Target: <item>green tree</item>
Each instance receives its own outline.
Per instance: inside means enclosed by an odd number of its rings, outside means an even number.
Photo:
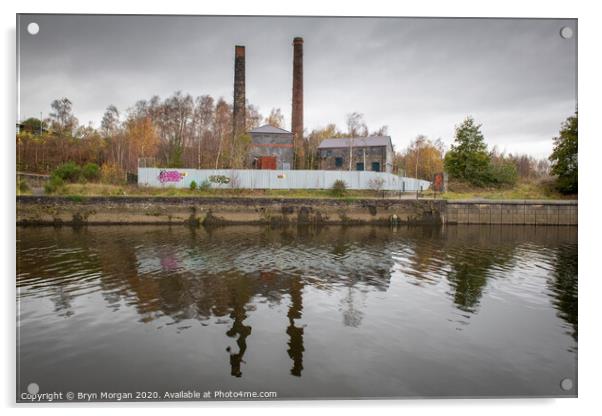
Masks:
[[[551,165],[551,173],[557,176],[556,187],[563,193],[578,193],[578,115],[576,112],[575,115],[568,118],[563,124],[558,137],[554,138],[554,148],[552,153],[549,158]]]
[[[468,181],[476,185],[483,185],[488,182],[490,162],[490,157],[483,135],[480,130],[481,124],[476,124],[474,119],[468,116],[461,125],[457,126],[455,132],[455,140],[445,157],[444,164],[446,170],[452,178]]]
[[[35,135],[39,135],[42,133],[42,129],[44,128],[42,121],[40,119],[32,117],[30,117],[21,122],[22,130],[22,131],[27,132],[29,132]]]

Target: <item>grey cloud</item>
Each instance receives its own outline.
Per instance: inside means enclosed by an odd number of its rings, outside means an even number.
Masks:
[[[74,109],[81,122],[91,121],[97,125],[107,104],[115,104],[122,112],[137,101],[156,94],[164,97],[179,89],[194,95],[209,94],[231,100],[234,44],[244,44],[247,50],[247,98],[266,115],[272,107],[281,107],[290,127],[292,75],[292,37],[304,36],[305,127],[310,130],[334,121],[342,127],[346,113],[357,111],[364,113],[367,122],[373,128],[387,124],[396,147],[403,148],[419,132],[451,143],[455,125],[470,113],[481,122],[489,144],[508,151],[527,151],[537,156],[547,156],[561,122],[576,109],[576,37],[566,41],[559,36],[561,26],[570,26],[577,32],[576,19],[451,19],[417,18],[339,18],[156,16],[22,15],[20,60],[21,117],[48,112],[51,99],[67,95],[74,103]],[[41,30],[37,36],[29,36],[24,30],[29,21],[39,22]]]

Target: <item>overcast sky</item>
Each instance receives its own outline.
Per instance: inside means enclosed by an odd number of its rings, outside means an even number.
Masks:
[[[526,152],[538,157],[546,157],[552,149],[552,139],[558,132],[561,122],[575,111],[577,103],[576,78],[576,20],[491,19],[252,17],[22,15],[20,29],[20,118],[49,114],[51,100],[68,96],[80,122],[99,126],[103,111],[111,103],[123,112],[138,100],[157,95],[163,98],[178,90],[197,96],[207,94],[232,101],[234,44],[246,45],[246,92],[248,101],[258,107],[265,117],[273,107],[280,107],[285,116],[286,128],[290,129],[292,78],[292,41],[295,36],[304,37],[304,124],[307,131],[333,122],[343,129],[346,113],[361,112],[371,130],[386,124],[396,148],[404,148],[418,133],[452,144],[455,125],[469,114],[483,125],[482,130],[489,145],[510,152]],[[27,23],[39,22],[40,32],[33,37],[26,32]],[[571,27],[575,35],[570,39],[561,38],[560,31],[563,26]]]

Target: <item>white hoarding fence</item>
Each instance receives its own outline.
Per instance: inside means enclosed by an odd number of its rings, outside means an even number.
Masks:
[[[158,168],[138,168],[138,186],[188,188],[193,180],[199,186],[204,183],[209,183],[212,188],[269,189],[331,189],[336,180],[341,180],[345,182],[348,189],[375,189],[391,191],[413,192],[429,189],[431,182],[412,178],[397,176],[393,174],[382,172],[358,171],[295,170],[254,170],[232,169],[208,169],[204,170],[196,169]]]

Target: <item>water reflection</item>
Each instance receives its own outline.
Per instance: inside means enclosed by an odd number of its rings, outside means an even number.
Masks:
[[[304,307],[323,308],[324,319],[331,319],[334,311],[339,313],[338,324],[367,338],[403,332],[408,320],[416,320],[415,327],[430,313],[444,321],[453,321],[465,326],[480,313],[485,295],[538,308],[553,307],[576,343],[577,339],[577,250],[576,229],[569,227],[481,227],[477,226],[388,228],[374,227],[273,228],[240,227],[190,229],[182,227],[92,227],[75,230],[68,228],[18,228],[17,283],[20,299],[48,299],[54,304],[54,313],[66,319],[77,317],[80,310],[79,301],[96,292],[102,296],[104,307],[116,313],[133,307],[141,323],[157,323],[159,329],[172,324],[181,332],[189,331],[194,321],[206,326],[227,325],[222,331],[229,341],[222,349],[227,351],[230,376],[244,378],[251,364],[253,345],[266,345],[250,321],[267,316],[263,306],[280,311],[284,323],[279,331],[288,340],[281,347],[290,360],[286,371],[298,379],[306,374],[307,362],[303,360],[314,325],[304,322]],[[370,319],[374,304],[388,299],[386,319],[380,323]],[[202,352],[220,357],[215,351]],[[277,320],[270,327],[281,325]],[[328,342],[336,346],[337,339]],[[452,310],[443,309],[446,303]]]
[[[303,306],[302,303],[302,284],[299,279],[291,279],[290,292],[291,304],[288,311],[289,326],[287,327],[286,332],[290,339],[288,343],[289,348],[287,351],[293,362],[293,366],[290,371],[292,375],[300,377],[303,369],[303,353],[304,349],[303,344],[303,336],[304,328],[295,326],[295,320],[301,319]]]

